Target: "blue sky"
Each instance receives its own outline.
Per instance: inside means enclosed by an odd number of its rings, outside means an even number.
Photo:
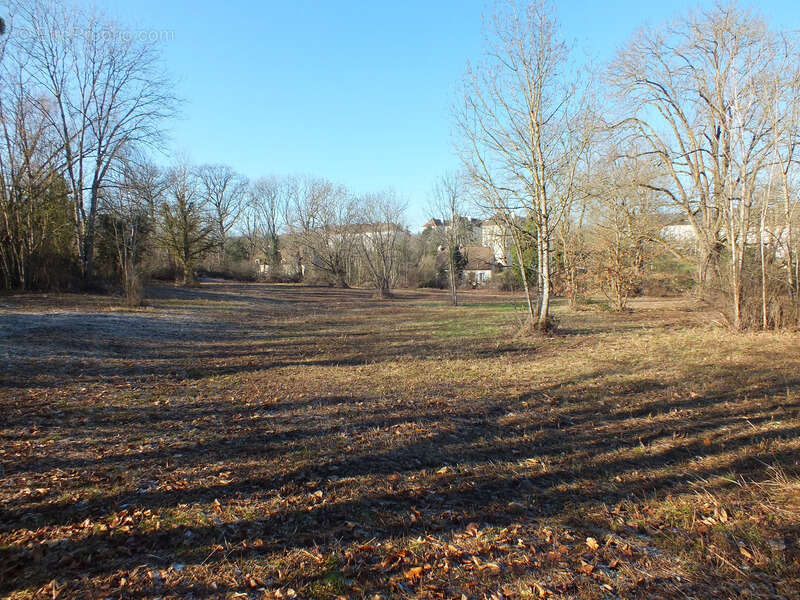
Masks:
[[[343,0],[229,1],[140,0],[122,3],[117,0],[95,0],[103,10],[133,28],[170,32],[170,38],[162,42],[166,64],[178,85],[177,93],[185,100],[180,121],[169,124],[169,154],[180,152],[196,163],[226,163],[250,177],[307,173],[326,177],[359,192],[392,188],[408,203],[407,223],[415,228],[429,217],[426,205],[435,178],[458,165],[452,147],[450,107],[468,60],[479,58],[482,44],[482,15],[491,9],[492,3],[468,0],[347,1]],[[608,59],[640,25],[660,23],[697,2],[670,0],[654,4],[640,0],[565,0],[557,3],[564,36],[599,63]],[[800,29],[800,2],[776,1],[759,3],[759,9],[773,25],[783,28]]]

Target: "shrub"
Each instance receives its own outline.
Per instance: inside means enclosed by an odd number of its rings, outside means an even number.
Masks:
[[[523,283],[520,275],[518,269],[504,269],[504,270],[494,273],[490,282],[490,287],[497,290],[507,292],[517,292],[523,290]]]

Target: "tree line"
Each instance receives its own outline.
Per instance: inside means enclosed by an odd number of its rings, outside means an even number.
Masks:
[[[229,268],[236,257],[251,263],[257,256],[275,275],[281,268],[280,234],[289,234],[298,261],[326,274],[338,285],[345,285],[356,267],[385,296],[397,275],[397,241],[402,233],[402,204],[391,191],[356,196],[344,188],[318,177],[264,177],[251,182],[227,165],[192,165],[181,159],[168,169],[155,164],[151,157],[162,147],[164,124],[176,116],[180,103],[165,72],[157,43],[129,34],[124,26],[91,9],[75,7],[55,0],[27,0],[11,3],[0,43],[0,260],[0,275],[3,290],[84,289],[117,279],[133,303],[141,299],[143,277],[168,273],[191,285],[200,265],[217,270]]]
[[[797,326],[800,322],[800,264],[798,260],[797,144],[800,119],[800,65],[797,33],[772,29],[751,11],[733,2],[681,15],[659,28],[642,29],[623,45],[608,65],[585,64],[562,38],[552,3],[503,4],[489,20],[484,58],[468,67],[453,109],[460,173],[443,176],[430,196],[431,213],[452,223],[425,236],[410,236],[404,226],[404,205],[391,190],[361,195],[323,178],[312,176],[263,177],[251,181],[227,165],[195,165],[176,159],[170,168],[156,165],[152,158],[163,144],[164,124],[176,116],[180,103],[165,72],[157,44],[125,33],[125,27],[89,9],[77,9],[54,0],[25,0],[12,3],[0,44],[0,276],[3,289],[85,288],[117,280],[133,303],[141,298],[143,280],[151,276],[173,277],[192,285],[198,272],[250,274],[256,264],[261,276],[345,285],[369,284],[383,297],[396,285],[446,285],[455,304],[462,258],[459,249],[470,241],[462,217],[471,205],[503,226],[514,260],[504,278],[524,290],[530,326],[547,330],[551,325],[551,298],[565,295],[573,306],[600,289],[620,311],[651,273],[670,261],[676,278],[690,264],[697,295],[719,309],[734,329]]]
[[[0,41],[0,210],[2,214],[0,256],[0,271],[4,288],[37,289],[61,284],[74,274],[87,284],[95,278],[99,221],[105,199],[116,192],[132,156],[146,148],[156,147],[161,139],[162,122],[174,115],[177,104],[170,81],[164,74],[157,46],[126,34],[125,28],[93,11],[46,0],[11,2],[5,32]]]

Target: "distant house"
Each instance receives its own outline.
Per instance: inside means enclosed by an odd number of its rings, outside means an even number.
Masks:
[[[476,286],[480,286],[488,282],[491,278],[494,272],[504,267],[496,261],[493,248],[488,246],[471,245],[458,248],[465,262],[462,271],[464,281]],[[436,259],[437,268],[441,270],[447,271],[449,262],[447,250],[440,246]]]
[[[420,227],[420,234],[429,229],[435,229],[440,228],[445,226],[446,221],[436,218],[432,218]]]
[[[481,230],[482,220],[469,216],[461,216],[456,218],[456,220],[466,233],[469,239],[464,241],[471,241],[477,244],[481,244]],[[432,218],[420,227],[420,234],[432,229],[435,230],[439,229],[448,230],[451,226],[451,221],[446,219]]]
[[[494,253],[495,260],[497,264],[503,267],[509,267],[512,263],[512,244],[511,233],[508,225],[502,218],[495,216],[482,221],[480,229],[480,245],[486,247],[491,247]]]
[[[697,249],[699,240],[696,230],[690,223],[680,222],[662,227],[659,232],[660,239],[675,248],[692,251]],[[773,251],[776,259],[783,259],[786,254],[786,247],[787,231],[782,227],[765,227],[763,233],[763,244],[769,251]],[[759,246],[759,233],[757,223],[753,223],[746,235],[746,244],[752,246]],[[726,243],[727,233],[724,228],[719,231],[719,239],[721,243]]]
[[[697,242],[697,235],[693,226],[688,223],[674,223],[676,224],[667,225],[661,228],[659,234],[662,239],[667,242],[682,247],[693,247]]]
[[[271,258],[264,253],[259,254],[254,260],[257,270],[261,275],[278,276],[285,276],[293,278],[302,276],[304,269],[302,258],[302,248],[290,247],[280,247],[279,252],[280,260],[277,266],[277,272],[273,272],[273,266]]]
[[[464,269],[464,276],[467,281],[475,285],[480,285],[484,284],[490,280],[493,273],[499,265],[496,261],[495,253],[493,248],[489,246],[467,246],[461,250],[466,262]]]
[[[468,216],[458,218],[467,234],[464,243],[473,246],[488,247],[492,248],[497,265],[504,267],[511,265],[512,261],[512,240],[508,225],[501,217],[495,216],[484,219],[480,219]],[[421,226],[421,233],[433,229],[447,229],[451,226],[449,220],[436,218],[432,218]]]

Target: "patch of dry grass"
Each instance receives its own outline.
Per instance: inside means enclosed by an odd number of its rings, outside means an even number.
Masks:
[[[0,406],[5,418],[0,429],[0,592],[12,598],[78,597],[521,598],[795,597],[800,579],[800,521],[798,463],[800,444],[800,359],[797,334],[735,334],[708,326],[700,308],[681,301],[638,300],[632,313],[559,312],[560,331],[551,337],[515,338],[515,298],[466,292],[463,307],[448,307],[444,294],[402,291],[391,301],[375,301],[367,291],[208,283],[197,290],[153,288],[146,308],[126,312],[102,298],[78,296],[4,298],[0,322],[7,339],[1,349]]]

